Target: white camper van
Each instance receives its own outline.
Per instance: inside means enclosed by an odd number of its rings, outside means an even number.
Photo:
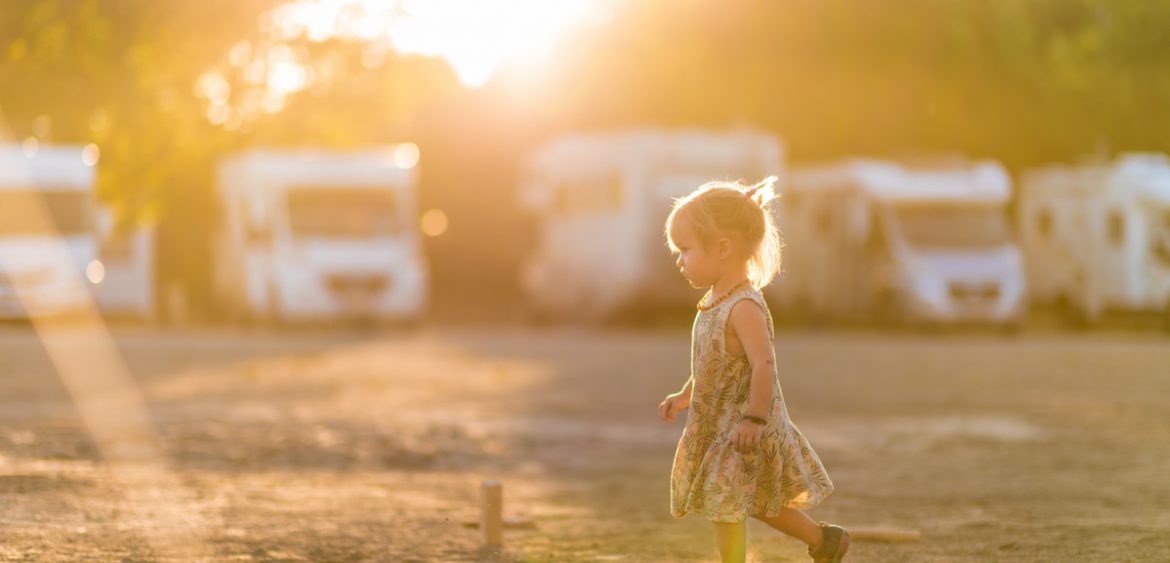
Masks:
[[[854,159],[830,164],[793,168],[781,195],[778,219],[786,242],[781,275],[770,291],[781,308],[803,311],[817,318],[875,318],[936,324],[966,322],[1021,323],[1026,312],[1025,275],[1021,255],[1011,233],[1005,207],[1009,201],[1011,185],[1005,170],[996,162],[952,162],[944,165],[912,167],[889,161]]]
[[[91,272],[91,276],[101,275],[101,280],[96,289],[97,304],[103,314],[127,318],[146,320],[154,318],[156,301],[155,274],[155,230],[153,225],[137,225],[130,229],[116,227],[113,209],[105,206],[98,206],[96,232],[98,240],[98,255],[101,266],[99,272]]]
[[[752,131],[729,132],[633,130],[616,132],[566,135],[552,140],[535,149],[526,160],[521,193],[525,206],[538,217],[535,251],[523,267],[520,280],[534,312],[543,316],[591,319],[604,318],[631,304],[691,303],[701,296],[682,279],[664,241],[664,222],[674,199],[685,195],[708,180],[721,179],[757,181],[768,175],[782,175],[782,147],[778,138]]]
[[[414,321],[423,315],[427,298],[428,267],[422,253],[417,218],[415,161],[396,163],[395,152],[402,146],[356,152],[254,150],[225,159],[218,171],[218,189],[222,215],[213,250],[217,296],[227,315],[278,321],[299,321],[350,318]]]
[[[1109,310],[1160,312],[1170,318],[1170,160],[1162,154],[1125,154],[1110,162],[1072,166],[1054,165],[1029,171],[1023,175],[1018,210],[1019,230],[1028,265],[1032,292],[1037,301],[1051,303],[1062,302],[1087,321],[1097,321]]]
[[[93,229],[94,203],[93,196],[94,174],[93,162],[85,162],[82,146],[38,146],[32,144],[0,146],[0,318],[29,318],[66,313],[84,308],[92,299],[90,284],[83,275],[97,261],[97,246]],[[43,209],[45,213],[29,212],[30,209]]]

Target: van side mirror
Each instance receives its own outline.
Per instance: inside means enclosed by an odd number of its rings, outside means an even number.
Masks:
[[[1170,231],[1154,233],[1151,242],[1151,252],[1156,259],[1166,266],[1170,266]]]
[[[247,230],[247,242],[249,246],[268,246],[271,242],[271,231],[268,225],[249,222]]]
[[[882,223],[876,213],[869,216],[867,235],[865,243],[866,250],[872,252],[880,252],[886,249],[887,243]]]

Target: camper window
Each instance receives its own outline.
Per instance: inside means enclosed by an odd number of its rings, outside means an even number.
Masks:
[[[913,246],[926,247],[949,248],[991,247],[1010,243],[1011,233],[1003,210],[1000,206],[984,205],[905,205],[897,208],[896,215],[897,221],[907,241]]]
[[[287,191],[287,207],[290,227],[294,235],[331,238],[360,238],[401,234],[402,224],[393,191],[387,188],[308,187],[299,187]]]
[[[1109,212],[1108,219],[1108,236],[1111,244],[1119,246],[1123,244],[1125,240],[1125,234],[1124,229],[1125,225],[1123,216],[1119,210],[1114,209]]]
[[[818,236],[827,237],[831,234],[832,220],[832,209],[827,205],[822,205],[817,208],[815,216],[815,230]]]
[[[879,253],[886,250],[887,244],[883,225],[879,214],[873,211],[869,213],[868,230],[868,235],[866,239],[866,250],[871,253]]]
[[[1151,252],[1164,266],[1170,266],[1170,211],[1162,213],[1160,224],[1156,216],[1152,218],[1153,228],[1149,230],[1150,238]]]
[[[131,233],[116,232],[102,239],[100,244],[99,255],[105,264],[116,263],[129,263],[133,256],[133,241]]]
[[[49,191],[42,187],[19,190],[7,190],[0,192],[0,235],[70,235],[87,234],[94,228],[94,211],[91,193],[76,191]],[[29,213],[30,206],[42,206],[48,214],[48,224],[40,213]]]
[[[598,178],[594,179],[565,181],[556,185],[556,209],[561,216],[583,215],[597,213],[609,213],[619,210],[623,202],[621,183],[615,178]]]
[[[247,238],[249,246],[256,247],[263,247],[271,244],[271,233],[269,228],[266,224],[249,222],[247,226]]]
[[[1052,217],[1049,210],[1042,208],[1036,212],[1036,231],[1040,238],[1044,240],[1050,239],[1052,232]]]

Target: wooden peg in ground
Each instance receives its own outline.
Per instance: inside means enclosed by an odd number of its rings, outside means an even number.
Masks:
[[[851,539],[857,541],[892,542],[917,542],[922,540],[921,531],[914,529],[904,529],[880,527],[847,527]]]
[[[485,480],[482,485],[481,510],[480,527],[483,531],[484,545],[496,547],[502,546],[502,484],[495,480]]]

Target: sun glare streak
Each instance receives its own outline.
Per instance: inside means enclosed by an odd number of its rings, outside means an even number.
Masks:
[[[128,520],[157,552],[161,559],[211,560],[204,536],[205,516],[196,507],[192,496],[171,470],[162,442],[154,426],[145,401],[119,352],[91,297],[87,298],[81,309],[68,319],[46,318],[29,280],[17,275],[10,280],[17,299],[29,314],[31,324],[49,359],[99,450],[105,467],[123,492]],[[71,273],[67,283],[74,286],[74,293],[92,295],[83,287],[87,278],[99,277],[97,267],[92,262],[84,274],[74,260],[41,197],[15,199],[15,212],[43,226],[39,232],[56,233],[42,252],[62,269]],[[97,160],[96,145],[88,145],[94,148],[91,167]]]

